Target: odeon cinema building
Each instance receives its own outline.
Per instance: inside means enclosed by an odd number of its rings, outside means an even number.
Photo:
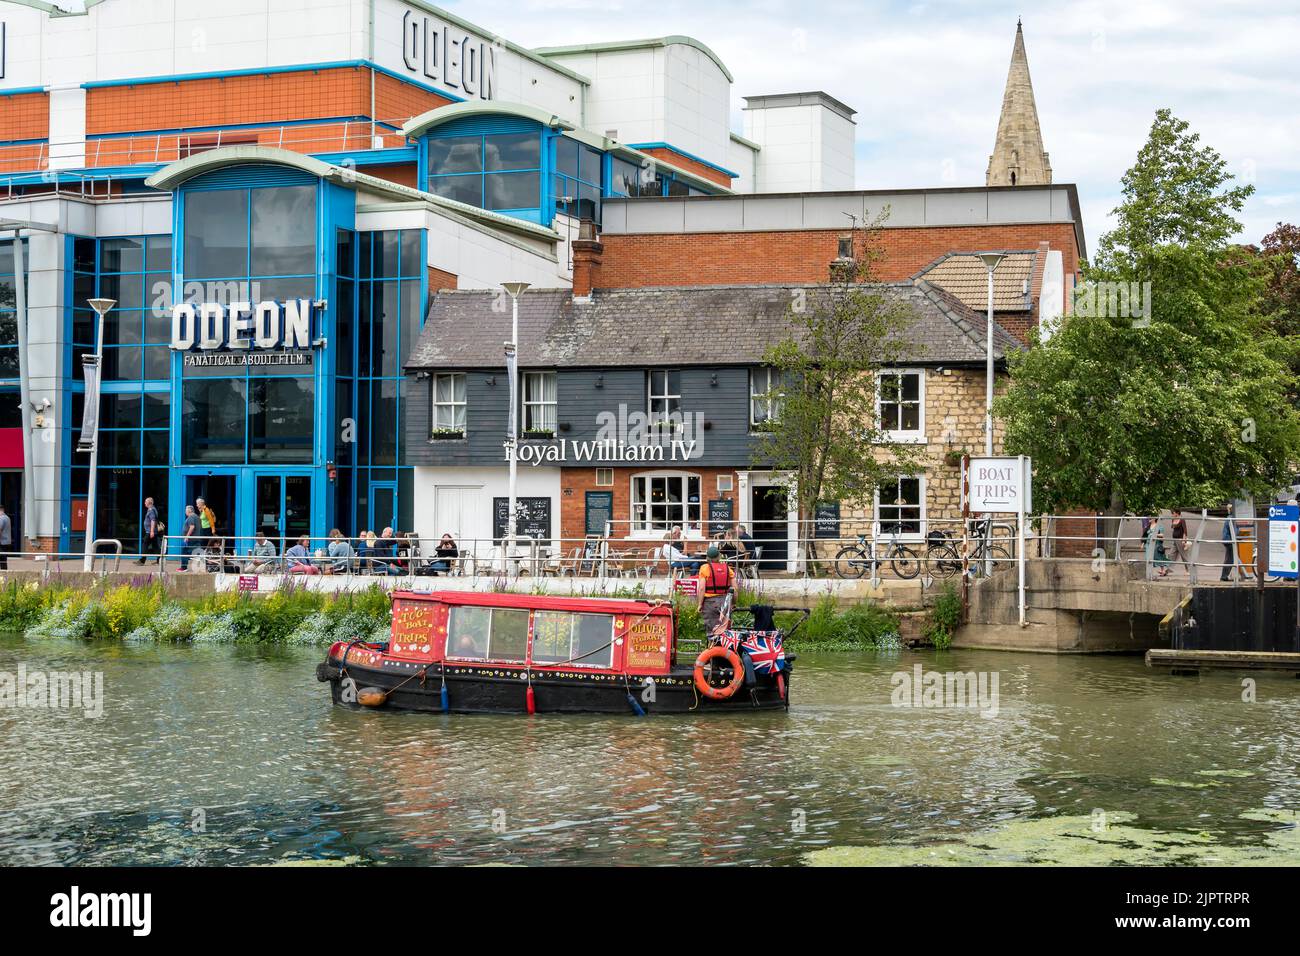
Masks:
[[[143,499],[153,496],[172,532],[196,496],[209,501],[226,536],[323,537],[332,527],[491,537],[505,490],[502,344],[510,333],[510,304],[501,283],[523,281],[522,426],[537,441],[582,435],[600,404],[705,412],[708,452],[668,468],[602,458],[521,466],[520,491],[549,536],[582,534],[589,506],[646,534],[671,521],[699,526],[724,496],[738,519],[751,514],[746,489],[772,483],[749,459],[757,348],[728,359],[726,341],[693,350],[718,300],[772,311],[764,286],[821,281],[844,250],[845,223],[889,206],[892,280],[920,302],[933,348],[916,356],[898,426],[920,428],[927,379],[982,368],[978,293],[959,254],[999,247],[1020,258],[998,307],[1000,324],[1014,331],[1060,310],[1064,280],[1076,270],[1083,244],[1074,187],[1022,181],[1015,186],[853,191],[854,111],[824,92],[748,96],[734,114],[730,72],[706,44],[683,36],[532,50],[428,4],[398,0],[0,1],[0,496],[29,548],[75,552],[84,546],[90,456],[76,449],[87,403],[82,357],[97,346],[92,298],[115,300],[103,321],[94,531],[138,551]],[[590,345],[548,359],[542,344],[566,338],[558,319],[574,312]],[[18,360],[16,261],[23,261],[25,363]],[[673,347],[635,349],[641,323]],[[668,291],[735,286],[747,292],[710,298]],[[646,301],[601,299],[641,289]],[[27,414],[18,403],[21,376],[29,389]],[[732,335],[744,333],[745,319],[730,313]]]

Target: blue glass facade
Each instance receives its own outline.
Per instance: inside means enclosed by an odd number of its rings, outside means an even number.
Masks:
[[[95,295],[118,300],[105,322],[95,534],[122,540],[125,552],[139,551],[144,497],[154,497],[172,535],[182,527],[186,505],[202,496],[217,515],[217,533],[245,550],[257,530],[277,539],[309,535],[321,543],[333,526],[351,535],[372,527],[410,529],[412,472],[405,464],[400,429],[404,388],[401,366],[422,322],[427,285],[423,231],[355,232],[355,192],[295,169],[258,165],[222,169],[185,182],[174,194],[173,236],[69,240],[65,386],[65,427],[72,436],[79,431],[85,392],[80,355],[94,348],[95,318],[84,302]],[[313,303],[309,345],[185,348],[173,342],[172,306],[177,302],[220,307],[227,323],[259,303],[281,303],[285,316],[301,302]],[[85,539],[71,528],[89,484],[89,455],[75,453],[67,441],[61,547],[79,549]]]
[[[706,195],[706,191],[651,162],[644,167],[593,147],[532,120],[504,113],[453,120],[435,128],[420,140],[421,177],[429,193],[549,226],[555,212],[600,222],[602,198],[609,196],[673,196]]]

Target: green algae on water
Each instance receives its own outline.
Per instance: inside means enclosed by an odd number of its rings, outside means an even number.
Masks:
[[[961,840],[921,845],[896,844],[856,847],[831,847],[806,853],[804,861],[813,866],[936,866],[989,865],[1106,866],[1119,865],[1148,866],[1294,866],[1300,863],[1300,829],[1295,811],[1257,810],[1241,814],[1239,818],[1267,825],[1258,843],[1220,843],[1212,833],[1149,829],[1131,825],[1136,815],[1120,812],[1107,814],[1102,822],[1092,816],[1066,816],[1017,821],[998,829],[973,833]]]

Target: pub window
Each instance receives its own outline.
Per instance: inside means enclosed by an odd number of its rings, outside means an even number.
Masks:
[[[876,491],[876,509],[877,535],[888,536],[920,537],[922,533],[924,522],[924,478],[917,476],[901,476],[882,483]]]
[[[681,393],[680,372],[672,370],[656,370],[650,372],[648,378],[648,411],[653,422],[664,422],[671,416],[680,414]]]
[[[600,487],[612,487],[614,483],[614,473],[612,468],[596,468],[595,486]]]
[[[435,373],[432,379],[433,404],[432,425],[431,431],[435,435],[464,435],[466,428],[466,377],[464,373]]]
[[[781,390],[780,372],[771,368],[760,368],[750,370],[750,423],[752,428],[758,429],[775,424],[779,420],[783,394]]]
[[[916,439],[924,436],[924,374],[918,370],[882,372],[878,376],[878,407],[880,430],[893,439]]]
[[[667,531],[673,527],[696,528],[700,525],[700,476],[688,473],[660,473],[633,476],[631,480],[632,530],[643,532]]]
[[[557,422],[557,378],[555,372],[529,372],[524,374],[523,389],[523,414],[525,435],[542,435],[553,437],[556,432]]]
[[[450,609],[446,656],[459,659],[521,662],[526,661],[529,625],[529,614],[528,610],[464,606],[455,606]]]
[[[572,613],[555,611],[535,611],[533,617],[532,662],[539,664],[570,664],[576,666],[611,667],[613,652],[613,617],[609,615]]]

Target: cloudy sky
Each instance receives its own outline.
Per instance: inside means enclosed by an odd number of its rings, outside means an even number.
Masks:
[[[1158,108],[1168,106],[1223,155],[1234,175],[1257,186],[1246,212],[1241,238],[1255,243],[1279,221],[1300,223],[1300,6],[1293,0],[1272,3],[1208,0],[1053,2],[875,2],[864,0],[444,0],[439,4],[524,46],[538,46],[680,34],[690,35],[709,45],[733,72],[733,130],[742,131],[741,96],[820,88],[857,109],[857,184],[860,189],[982,184],[992,144],[1018,15],[1023,17],[1028,55],[1043,133],[1056,181],[1078,184],[1090,253],[1119,198],[1119,177],[1131,165]]]

